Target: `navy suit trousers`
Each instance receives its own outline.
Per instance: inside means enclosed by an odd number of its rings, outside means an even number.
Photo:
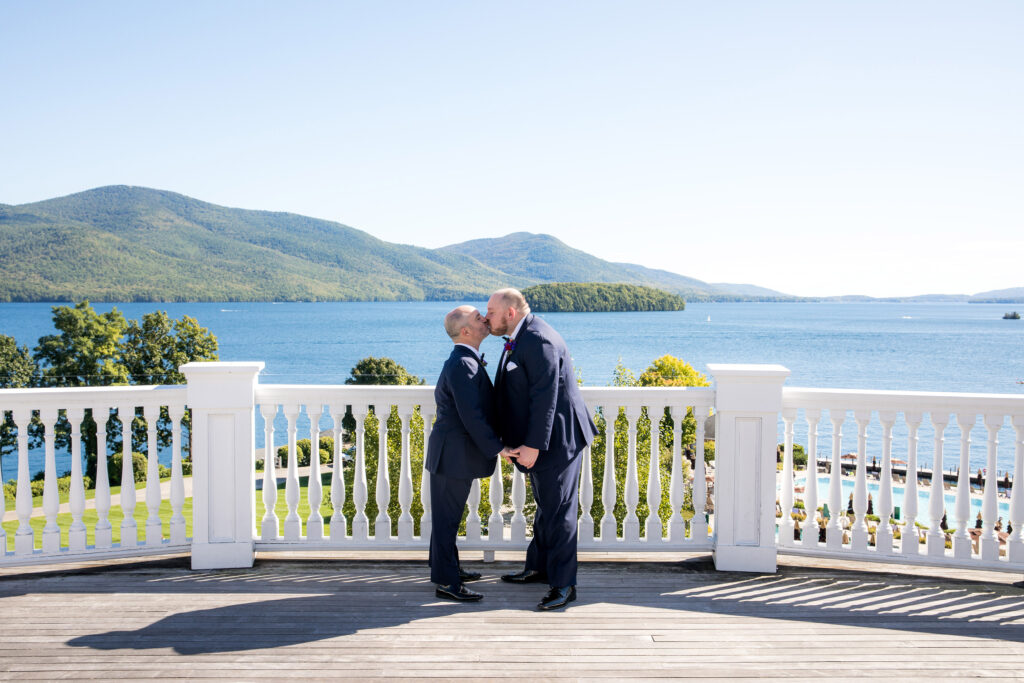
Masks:
[[[430,473],[431,517],[432,524],[429,551],[429,561],[431,572],[431,581],[440,585],[459,585],[459,560],[456,542],[458,531],[473,482],[472,478],[467,479],[448,477],[441,474]]]
[[[578,490],[582,459],[579,455],[561,469],[553,470],[530,471],[530,479],[537,506],[533,527],[533,538],[528,547],[525,565],[525,569],[546,573],[549,585],[559,588],[576,585],[577,566],[578,514]]]

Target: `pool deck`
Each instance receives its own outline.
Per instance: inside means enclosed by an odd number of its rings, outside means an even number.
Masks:
[[[1024,671],[1024,590],[1016,574],[849,563],[780,556],[777,575],[715,572],[708,556],[665,555],[654,558],[590,555],[580,564],[579,601],[557,614],[534,611],[543,587],[504,585],[498,575],[520,568],[520,555],[509,553],[486,565],[470,552],[466,564],[485,573],[474,586],[487,596],[480,604],[455,604],[434,598],[422,553],[403,553],[386,560],[364,556],[261,556],[253,569],[192,572],[185,556],[145,562],[98,563],[43,569],[0,569],[0,679],[141,679],[168,678],[249,680],[275,678],[354,679],[389,678],[589,680],[788,678],[793,680],[1018,678]]]

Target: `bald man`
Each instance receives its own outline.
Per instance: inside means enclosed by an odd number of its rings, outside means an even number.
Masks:
[[[499,454],[510,457],[513,453],[505,448],[493,428],[492,383],[484,368],[485,364],[479,350],[480,342],[490,333],[484,319],[472,306],[461,306],[446,314],[444,328],[455,345],[443,367],[435,388],[436,418],[428,442],[425,469],[430,472],[431,522],[430,557],[431,579],[436,585],[435,595],[440,598],[459,601],[478,601],[484,596],[465,587],[464,582],[480,578],[480,573],[461,570],[456,543],[458,530],[473,480],[493,474]]]

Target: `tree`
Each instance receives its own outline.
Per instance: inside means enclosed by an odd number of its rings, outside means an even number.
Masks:
[[[351,369],[350,376],[344,382],[349,385],[421,385],[426,384],[424,380],[410,373],[401,365],[392,359],[387,357],[376,358],[371,356],[361,360]]]
[[[37,367],[27,346],[18,347],[14,338],[6,335],[0,335],[0,388],[15,388],[31,386],[35,378]]]
[[[640,386],[667,386],[706,387],[710,386],[708,379],[683,360],[670,355],[665,355],[654,360],[651,364],[641,375],[638,382]]]
[[[41,369],[40,382],[43,386],[102,386],[128,383],[129,375],[119,356],[119,342],[127,326],[124,316],[115,308],[108,313],[98,314],[86,300],[79,303],[73,308],[62,306],[53,306],[54,324],[60,334],[41,337],[33,354]]]
[[[179,370],[180,366],[188,362],[217,360],[218,345],[216,337],[194,319],[186,315],[180,319],[172,321],[164,310],[143,315],[141,324],[134,320],[128,323],[126,334],[120,344],[122,362],[128,373],[130,382],[134,384],[183,384],[186,378]]]

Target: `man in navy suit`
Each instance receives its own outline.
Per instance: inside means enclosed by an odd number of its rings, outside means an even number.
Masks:
[[[497,455],[511,456],[493,429],[492,383],[484,368],[485,364],[478,347],[489,331],[484,318],[472,306],[461,306],[446,314],[444,326],[455,345],[441,372],[435,388],[436,419],[428,441],[425,468],[430,473],[431,517],[430,559],[431,581],[436,584],[436,597],[460,601],[478,601],[484,596],[466,588],[464,582],[480,578],[480,573],[461,570],[456,543],[458,530],[473,480],[494,473]]]
[[[573,363],[563,339],[548,323],[530,313],[530,307],[521,293],[513,288],[496,291],[489,299],[487,321],[492,334],[506,336],[506,341],[495,379],[495,406],[498,431],[504,444],[518,452],[516,467],[529,475],[537,507],[533,525],[533,538],[528,548],[524,571],[502,576],[502,580],[512,583],[548,582],[550,590],[537,607],[542,610],[559,609],[576,599],[578,488],[582,452],[597,432],[577,385]]]

